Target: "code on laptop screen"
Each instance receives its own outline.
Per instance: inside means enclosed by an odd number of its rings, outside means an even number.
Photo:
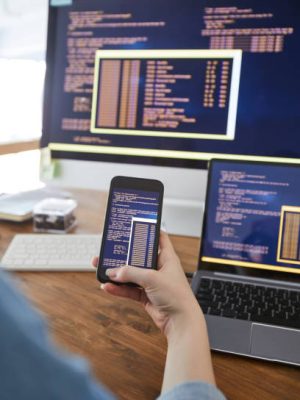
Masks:
[[[204,227],[201,260],[204,261],[239,266],[300,273],[300,166],[293,166],[245,162],[225,162],[216,160],[212,162],[207,197],[206,221]]]

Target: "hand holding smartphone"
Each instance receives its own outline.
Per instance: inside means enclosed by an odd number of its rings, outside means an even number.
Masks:
[[[112,179],[109,194],[98,267],[97,270],[97,278],[101,283],[111,282],[106,274],[106,269],[115,268],[127,265],[144,268],[157,268],[158,249],[163,197],[163,185],[160,181],[147,179],[117,176]]]

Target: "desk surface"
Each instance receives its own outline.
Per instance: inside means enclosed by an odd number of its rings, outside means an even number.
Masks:
[[[17,274],[21,280],[25,291],[35,304],[47,317],[55,339],[66,348],[89,359],[92,365],[95,376],[114,392],[121,399],[153,399],[159,394],[162,381],[164,362],[166,354],[166,341],[139,304],[110,296],[101,291],[93,273],[89,272],[23,272]],[[300,368],[213,352],[212,356],[214,368],[218,385],[229,399],[286,399],[290,400],[300,398]],[[79,203],[77,215],[78,223],[75,233],[101,233],[106,200],[106,194],[94,191],[75,190],[74,194]],[[172,236],[171,239],[186,271],[195,271],[199,245],[199,240],[190,238]],[[33,232],[31,222],[19,224],[0,222],[0,258],[15,233]]]

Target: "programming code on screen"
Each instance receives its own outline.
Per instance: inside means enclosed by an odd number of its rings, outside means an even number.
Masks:
[[[153,252],[155,239],[155,232],[157,221],[159,193],[153,192],[148,192],[135,190],[121,189],[113,189],[111,207],[109,211],[109,220],[107,234],[104,249],[102,267],[107,268],[120,267],[125,265],[129,265],[147,268],[151,268],[156,256]]]
[[[153,252],[155,237],[156,227],[157,221],[149,219],[141,218],[132,218],[131,229],[127,262],[128,265],[134,266],[151,268],[153,265]]]
[[[202,257],[203,261],[219,262],[242,266],[283,270],[300,267],[300,207],[300,193],[299,188],[300,168],[291,166],[235,164],[220,163],[213,165],[208,200],[207,219]]]
[[[291,263],[296,264],[300,266],[300,207],[295,207],[283,206],[281,212],[281,220],[279,234],[279,242],[277,260],[286,263]]]
[[[203,18],[205,27],[202,31],[202,36],[210,38],[210,48],[227,48],[232,49],[236,48],[245,51],[254,53],[273,52],[282,52],[284,48],[284,42],[287,35],[293,34],[294,28],[288,25],[276,23],[276,14],[271,7],[267,7],[260,9],[252,6],[248,7],[244,5],[242,6],[206,7]]]
[[[96,52],[96,61],[92,119],[91,131],[95,133],[105,133],[128,134],[168,137],[187,137],[230,140],[234,138],[238,91],[240,75],[241,52],[237,50],[217,51],[210,50],[202,51],[174,51],[170,50],[158,51],[102,51]]]
[[[299,158],[300,150],[294,146],[298,137],[300,98],[300,82],[298,78],[300,61],[299,43],[300,37],[299,1],[265,0],[228,0],[225,5],[219,0],[175,0],[171,1],[151,0],[128,0],[124,2],[117,0],[74,0],[71,5],[58,7],[50,6],[52,34],[49,58],[51,66],[50,77],[51,101],[48,106],[49,116],[45,123],[43,141],[53,150],[66,152],[70,151],[117,155],[160,157],[163,151],[168,151],[168,162],[177,162],[179,151],[182,159],[201,160],[219,154]],[[229,141],[226,122],[231,72],[231,60],[211,60],[190,62],[191,71],[182,60],[175,61],[171,56],[166,61],[159,58],[152,64],[146,59],[122,60],[119,67],[114,61],[113,72],[104,78],[110,80],[112,93],[108,93],[101,78],[99,82],[99,105],[94,127],[99,132],[91,132],[91,118],[96,52],[111,50],[145,51],[143,50],[197,50],[218,51],[222,50],[243,51],[238,93],[236,118]],[[183,75],[186,79],[177,79],[176,83],[161,83],[161,87],[156,86],[157,72],[168,75]],[[137,91],[137,86],[130,77],[139,76],[150,81]],[[200,77],[205,81],[199,91],[196,85],[190,90],[195,78]],[[118,76],[118,69],[126,71],[119,81],[113,81],[113,75]],[[130,109],[126,108],[126,93],[130,98]],[[104,100],[109,98],[111,113],[107,112],[108,105]],[[199,75],[194,72],[199,62]],[[102,68],[107,73],[108,64]]]

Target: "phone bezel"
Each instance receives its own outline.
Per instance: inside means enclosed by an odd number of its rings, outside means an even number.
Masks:
[[[107,268],[103,268],[101,262],[104,252],[105,242],[107,235],[109,224],[109,219],[113,192],[116,188],[125,189],[142,190],[140,191],[157,192],[159,195],[159,201],[156,230],[155,234],[154,249],[153,254],[155,255],[154,264],[152,269],[157,269],[159,239],[163,200],[164,187],[162,183],[158,180],[123,176],[115,176],[111,181],[108,198],[104,225],[99,260],[97,267],[97,279],[102,283],[112,282],[108,277],[105,272]]]

